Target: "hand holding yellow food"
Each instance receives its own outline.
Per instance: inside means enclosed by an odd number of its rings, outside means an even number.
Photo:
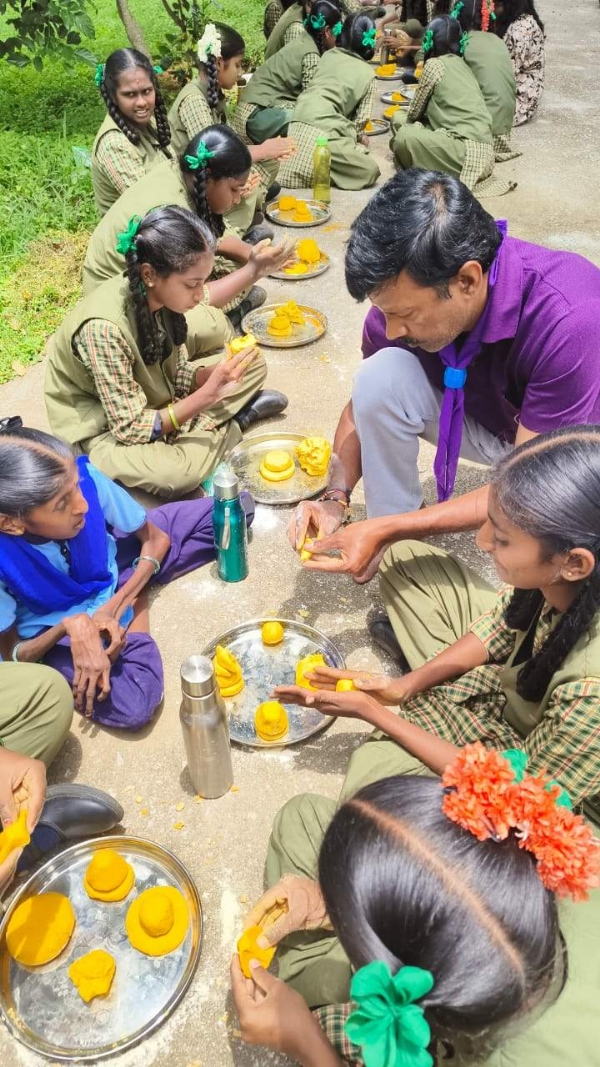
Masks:
[[[15,821],[4,829],[0,834],[0,867],[13,851],[17,849],[22,848],[30,843],[30,836],[27,826],[27,822],[28,808],[22,808],[19,812]]]
[[[189,914],[187,904],[181,892],[176,888],[169,886],[158,886],[146,890],[134,899],[128,910],[125,920],[125,930],[132,946],[142,953],[152,956],[162,956],[175,950],[184,940],[189,924]]]
[[[302,658],[296,665],[295,685],[312,690],[318,689],[310,683],[306,677],[306,674],[312,672],[316,667],[325,666],[327,665],[323,655],[320,653],[309,654]]]
[[[78,990],[81,997],[87,1003],[95,997],[107,995],[110,990],[116,970],[116,962],[113,956],[103,950],[93,950],[72,963],[68,970],[69,977]]]
[[[270,646],[276,645],[282,642],[284,638],[284,629],[280,622],[275,620],[265,622],[261,628],[261,637],[264,644]]]
[[[241,668],[235,656],[221,645],[217,645],[213,663],[217,683],[222,697],[232,697],[238,695],[244,687],[244,682]]]
[[[75,913],[69,899],[62,894],[49,892],[28,898],[17,907],[8,924],[6,932],[6,946],[11,957],[21,964],[31,967],[41,966],[56,958],[64,949],[70,940],[75,926]]]
[[[95,852],[91,861],[87,868],[83,881],[84,887],[90,898],[107,902],[123,900],[128,894],[133,886],[135,877],[133,867],[128,863],[114,850],[107,848]]]
[[[255,346],[258,344],[256,337],[252,333],[239,337],[235,337],[228,342],[228,345],[231,356],[235,356],[245,349]]]
[[[279,740],[288,732],[289,725],[287,713],[282,704],[277,701],[268,701],[259,705],[255,713],[255,725],[256,733],[262,740],[272,742]]]
[[[237,950],[240,961],[240,965],[243,973],[247,978],[252,978],[252,973],[250,967],[250,961],[253,959],[257,960],[264,969],[268,968],[276,952],[276,947],[262,948],[257,945],[257,940],[262,935],[262,930],[260,926],[252,926],[245,930],[237,942]]]
[[[259,472],[265,480],[275,482],[284,481],[292,477],[295,472],[295,466],[294,461],[290,454],[283,450],[274,450],[267,452],[259,467]]]
[[[312,558],[312,547],[313,541],[307,539],[304,543],[299,552],[299,556],[300,562],[304,562]]]
[[[336,692],[347,692],[356,691],[356,687],[354,683],[351,679],[338,679],[335,689]]]
[[[332,452],[332,446],[327,439],[320,437],[307,437],[296,447],[295,452],[300,465],[310,476],[321,477],[326,473]]]

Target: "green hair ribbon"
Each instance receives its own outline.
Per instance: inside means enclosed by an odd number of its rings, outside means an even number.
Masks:
[[[522,750],[516,749],[502,750],[501,756],[509,762],[513,771],[516,783],[522,782],[525,776],[528,762],[528,755]],[[560,791],[556,798],[555,802],[557,806],[572,809],[573,805],[570,797],[566,790],[555,780],[552,780],[547,783],[546,788],[549,792],[553,787],[558,786]]]
[[[404,966],[393,977],[389,966],[381,961],[374,961],[356,971],[352,979],[350,994],[357,1007],[345,1022],[345,1031],[350,1041],[360,1046],[366,1067],[433,1067],[434,1061],[428,1050],[431,1039],[431,1032],[422,1007],[415,1002],[428,994],[434,986],[433,974],[418,967]]]
[[[434,44],[434,37],[433,32],[429,27],[425,32],[423,37],[422,44],[422,52],[426,55],[433,50]]]
[[[94,78],[95,84],[99,89],[102,84],[104,79],[105,65],[104,63],[97,63],[95,71]]]
[[[157,65],[153,66],[153,72],[158,76],[159,76],[165,73],[164,69],[160,65]]]
[[[331,29],[332,36],[337,39],[340,34],[342,33],[343,25],[341,21],[338,21]]]
[[[200,141],[197,151],[195,155],[185,155],[184,159],[192,171],[203,169],[208,165],[208,161],[214,157],[216,153],[208,148],[204,142]]]
[[[141,221],[141,217],[136,215],[130,219],[126,230],[117,234],[117,240],[116,251],[125,257],[130,251],[134,251],[136,246],[136,239]]]
[[[310,22],[312,26],[315,30],[321,30],[325,28],[326,24],[326,20],[323,14],[319,13],[318,15],[310,15]]]
[[[471,40],[470,36],[467,32],[463,32],[460,38],[459,43],[459,55],[464,56],[467,46]]]
[[[459,1],[453,8],[450,13],[450,16],[455,19],[458,19],[460,14],[464,7],[464,3],[463,0],[459,0]]]
[[[362,39],[362,46],[366,48],[370,47],[373,48],[375,47],[376,37],[376,30],[374,26],[372,28],[364,32]]]

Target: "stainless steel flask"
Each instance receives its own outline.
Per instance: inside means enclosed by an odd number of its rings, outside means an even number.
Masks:
[[[180,718],[184,739],[190,777],[195,790],[199,795],[208,799],[220,797],[232,787],[233,779],[229,732],[225,705],[216,683],[212,661],[205,656],[193,655],[184,661],[181,667],[182,700],[180,710]]]

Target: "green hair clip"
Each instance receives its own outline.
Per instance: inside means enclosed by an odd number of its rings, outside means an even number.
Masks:
[[[158,76],[163,75],[165,72],[163,68],[159,65],[155,65],[154,67],[153,65],[153,72]]]
[[[374,961],[359,969],[354,975],[351,984],[351,998],[357,1006],[345,1023],[345,1030],[349,1040],[360,1046],[366,1067],[432,1067],[434,1061],[428,1050],[431,1039],[431,1031],[422,1007],[416,1002],[429,994],[435,984],[431,972],[418,967],[403,966],[392,976],[389,966],[382,961]]]
[[[204,142],[200,141],[197,151],[195,155],[185,155],[184,159],[192,171],[203,169],[208,165],[208,161],[215,156],[216,153],[208,148]]]
[[[125,257],[130,251],[135,251],[137,235],[141,221],[141,216],[135,215],[130,219],[126,230],[117,234],[117,240],[116,251]]]
[[[310,23],[315,30],[321,30],[325,28],[326,24],[326,20],[323,14],[319,13],[318,15],[310,15]]]
[[[464,7],[464,3],[463,0],[459,0],[459,1],[453,8],[450,13],[450,16],[455,19],[458,19],[460,14]]]
[[[341,21],[338,21],[331,29],[331,33],[336,40],[341,33],[342,33],[343,25]]]
[[[433,50],[434,44],[434,38],[433,31],[428,28],[425,32],[422,42],[422,52],[426,55]]]
[[[97,63],[95,71],[94,78],[95,84],[99,89],[102,84],[104,79],[105,65],[104,63]]]
[[[463,32],[460,38],[459,43],[459,55],[464,56],[467,46],[470,40],[470,36],[467,32]]]
[[[372,28],[364,32],[362,39],[362,46],[366,48],[374,48],[376,40],[376,31],[374,26]]]
[[[515,781],[518,783],[522,782],[525,776],[528,762],[528,755],[522,750],[512,749],[502,751],[501,756],[510,763],[514,774]],[[570,797],[567,791],[556,780],[551,780],[546,783],[545,789],[549,792],[554,786],[558,786],[560,792],[557,796],[555,802],[557,806],[566,808],[572,810],[573,805]]]

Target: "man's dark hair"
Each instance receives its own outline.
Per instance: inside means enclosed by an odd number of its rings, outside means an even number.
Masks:
[[[394,281],[404,269],[418,285],[435,288],[443,295],[447,295],[449,282],[467,261],[478,261],[485,273],[489,270],[502,239],[493,217],[487,213],[469,189],[456,178],[441,173],[412,168],[398,173],[380,189],[353,223],[346,253],[345,270],[348,291],[358,302]]]

